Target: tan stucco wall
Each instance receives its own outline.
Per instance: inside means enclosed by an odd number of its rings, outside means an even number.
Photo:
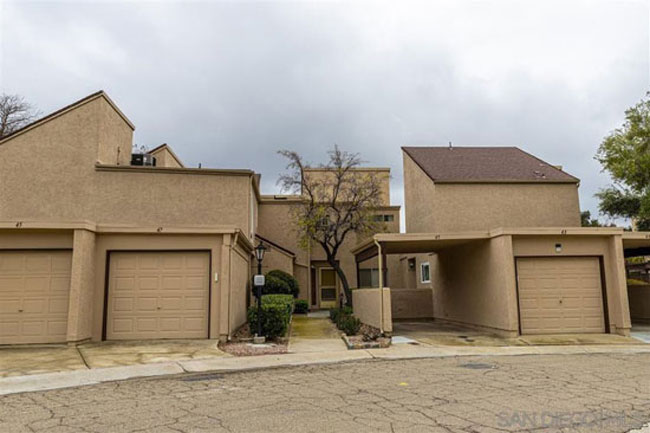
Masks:
[[[87,230],[77,229],[74,234],[71,276],[68,315],[67,341],[76,342],[90,339],[92,335],[92,316],[86,312],[93,312],[93,286],[95,282],[95,269],[96,237],[95,233]]]
[[[432,289],[419,289],[397,288],[393,287],[391,290],[391,297],[392,319],[410,319],[433,318],[433,294]]]
[[[163,147],[151,153],[156,159],[156,167],[164,167],[179,168],[183,167],[183,166],[170,151],[167,147]]]
[[[452,322],[478,327],[506,336],[516,336],[518,332],[518,320],[514,262],[512,251],[512,240],[510,236],[501,236],[487,240],[445,249],[432,257],[431,268],[433,287],[433,305],[435,318]]]
[[[432,181],[415,163],[408,155],[402,152],[403,160],[404,196],[405,220],[406,233],[425,233],[434,231],[433,217],[435,213],[434,199],[435,195],[435,187]]]
[[[266,251],[262,265],[262,272],[265,273],[272,270],[278,269],[293,275],[294,273],[294,263],[293,256],[287,254],[278,249],[276,249],[271,246],[269,250]],[[255,259],[252,263],[252,267],[255,273],[257,273],[257,262]]]
[[[203,225],[233,225],[248,233],[250,224],[250,197],[252,174],[209,174],[205,171],[191,173],[166,169],[133,170],[129,168],[132,133],[131,129],[105,99],[97,98],[0,144],[0,220],[53,221],[71,221],[90,220],[102,224]],[[119,161],[122,170],[96,169],[97,162],[114,164]]]
[[[630,314],[632,323],[639,323],[646,324],[650,323],[650,285],[630,285],[628,288],[628,294],[630,310]]]
[[[592,236],[517,236],[513,238],[513,253],[515,257],[548,256],[602,256],[605,277],[604,282],[607,295],[606,297],[610,332],[627,335],[631,326],[625,274],[625,269],[621,235],[596,237]],[[556,253],[554,247],[558,243],[562,244],[562,253]]]
[[[267,258],[264,259],[263,266],[265,271],[270,270],[273,266],[291,273],[295,276],[298,281],[300,288],[299,299],[309,299],[310,287],[310,277],[308,271],[297,271],[301,268],[305,269],[310,266],[310,252],[300,247],[298,239],[298,234],[293,223],[291,212],[296,203],[289,200],[262,200],[257,208],[259,213],[257,231],[260,235],[289,250],[295,254],[295,264],[290,265],[292,270],[288,271],[289,263],[287,256],[283,257],[281,252],[271,252],[270,261],[267,265]],[[253,263],[256,269],[257,263]]]
[[[231,250],[231,282],[230,319],[230,326],[228,334],[229,336],[247,321],[247,302],[249,298],[248,293],[250,289],[250,265],[251,261],[249,256],[239,248],[235,248]]]
[[[0,249],[73,249],[73,230],[32,230],[0,229]]]
[[[382,292],[383,298],[383,302],[378,288],[356,289],[352,291],[353,295],[353,313],[361,322],[380,329],[387,333],[392,333],[391,296],[389,287],[385,287]]]
[[[133,130],[106,100],[101,98],[96,100],[98,114],[97,125],[98,131],[97,154],[97,162],[104,164],[119,165],[126,166],[130,165],[132,148]],[[52,122],[59,122],[58,118]]]
[[[536,184],[494,183],[434,183],[412,160],[409,156],[403,153],[404,163],[404,177],[406,229],[410,233],[453,232],[486,230],[502,227],[580,227],[580,214],[577,184],[562,184],[544,183]]]

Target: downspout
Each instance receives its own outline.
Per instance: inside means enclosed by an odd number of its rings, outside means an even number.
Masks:
[[[377,247],[378,253],[379,280],[379,285],[380,307],[380,331],[383,335],[384,329],[383,330],[384,321],[384,310],[383,291],[383,287],[384,283],[383,278],[383,257],[380,243],[374,238],[374,242]]]
[[[228,335],[227,340],[230,341],[231,337],[231,315],[232,291],[232,261],[233,255],[232,257],[234,247],[237,245],[238,239],[240,233],[238,229],[235,233],[234,239],[231,243],[229,251],[229,271],[228,269],[229,280],[228,297],[229,295],[228,308],[228,327],[227,325]]]

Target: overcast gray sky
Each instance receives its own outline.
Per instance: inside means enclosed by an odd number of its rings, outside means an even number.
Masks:
[[[649,87],[649,10],[647,1],[412,1],[378,2],[140,2],[0,1],[0,91],[23,95],[46,113],[103,88],[136,125],[135,142],[152,147],[166,141],[189,166],[253,169],[263,174],[263,193],[276,192],[275,182],[285,163],[275,152],[282,148],[296,149],[312,162],[324,162],[326,149],[336,143],[344,149],[359,152],[369,165],[392,167],[392,204],[402,204],[402,166],[400,145],[514,145],[531,152],[582,179],[580,194],[582,209],[598,210],[593,194],[609,180],[592,158],[603,136],[621,123],[624,110],[642,97]]]

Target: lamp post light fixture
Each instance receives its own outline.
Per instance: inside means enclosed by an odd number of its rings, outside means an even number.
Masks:
[[[254,343],[264,343],[265,339],[262,335],[262,329],[261,325],[262,321],[262,306],[261,302],[262,292],[262,288],[265,284],[265,279],[262,273],[262,261],[263,261],[265,252],[267,249],[261,241],[255,249],[255,254],[258,264],[258,271],[254,279],[254,284],[256,288],[257,298],[257,332],[254,339]]]

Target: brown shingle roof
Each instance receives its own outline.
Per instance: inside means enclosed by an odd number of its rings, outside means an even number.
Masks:
[[[570,175],[548,163],[516,147],[402,147],[403,151],[435,182],[444,183],[500,182],[507,183],[578,183],[579,179]]]

